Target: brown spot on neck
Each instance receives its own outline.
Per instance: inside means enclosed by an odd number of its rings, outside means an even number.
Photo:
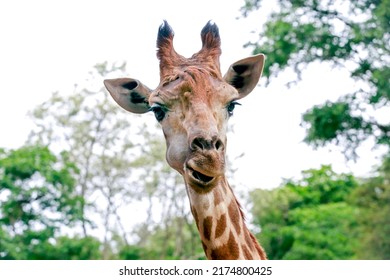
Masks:
[[[230,234],[228,241],[223,245],[212,250],[211,253],[211,258],[214,260],[234,260],[238,259],[240,254],[240,249],[231,231]]]
[[[220,218],[220,219],[217,220],[217,223],[215,231],[215,239],[219,238],[225,231],[226,229],[227,224],[226,221],[226,214],[222,214]]]
[[[206,240],[210,240],[211,238],[212,228],[213,222],[213,218],[210,216],[209,216],[205,218],[203,222],[203,235]]]
[[[222,201],[223,203],[223,197],[221,191],[214,191],[214,205],[216,206],[220,204]]]
[[[230,220],[234,227],[237,233],[237,235],[240,235],[241,232],[242,222],[241,212],[240,212],[238,204],[237,204],[235,199],[233,200],[232,200],[229,206],[228,211],[229,216]]]

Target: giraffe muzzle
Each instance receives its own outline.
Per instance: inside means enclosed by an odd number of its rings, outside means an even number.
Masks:
[[[219,153],[215,151],[204,153],[193,153],[191,158],[186,161],[185,168],[186,178],[189,182],[195,183],[204,187],[213,185],[216,179],[224,175],[225,167],[225,161],[223,156]]]

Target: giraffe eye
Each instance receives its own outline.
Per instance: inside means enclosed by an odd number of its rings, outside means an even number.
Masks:
[[[149,111],[152,111],[154,114],[157,121],[160,122],[164,119],[165,116],[167,111],[168,111],[166,108],[161,105],[156,103],[157,104],[153,104],[150,108]]]
[[[231,101],[233,102],[230,102],[226,108],[227,108],[228,115],[229,117],[233,115],[233,111],[234,111],[236,105],[241,105],[241,104],[235,101]]]

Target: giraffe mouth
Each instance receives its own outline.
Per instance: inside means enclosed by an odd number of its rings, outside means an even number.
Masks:
[[[188,166],[187,165],[187,170],[188,170],[190,175],[195,179],[198,181],[199,181],[204,184],[207,184],[211,182],[214,178],[214,177],[209,176],[198,171]]]

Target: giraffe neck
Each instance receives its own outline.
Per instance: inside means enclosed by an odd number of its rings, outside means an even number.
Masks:
[[[206,193],[197,192],[195,187],[187,186],[188,193],[190,200],[191,208],[202,242],[203,248],[208,259],[266,259],[265,253],[251,232],[247,228],[241,208],[226,179],[222,178],[219,183],[210,191]]]

